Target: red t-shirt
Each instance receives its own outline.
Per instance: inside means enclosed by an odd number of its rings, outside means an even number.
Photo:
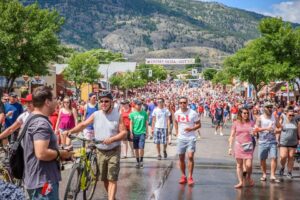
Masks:
[[[231,108],[231,113],[233,114],[237,114],[238,112],[238,108],[235,106]]]
[[[124,124],[127,130],[130,130],[130,123],[129,114],[131,113],[131,109],[130,108],[127,112],[123,110],[121,111],[121,115],[123,119]]]
[[[198,108],[198,112],[201,113],[205,112],[204,111],[204,110],[203,106],[199,106]]]

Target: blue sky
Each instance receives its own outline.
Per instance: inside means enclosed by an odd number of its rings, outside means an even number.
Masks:
[[[283,18],[285,20],[293,22],[300,23],[300,0],[201,0],[204,1],[213,1],[222,3],[228,6],[233,7],[239,8],[247,10],[252,11],[266,15],[273,16],[279,16]]]

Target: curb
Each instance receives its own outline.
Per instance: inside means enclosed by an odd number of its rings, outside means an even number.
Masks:
[[[157,186],[151,193],[149,200],[157,200],[159,199],[159,195],[161,190],[164,185],[164,184],[170,173],[173,167],[173,161],[171,161],[170,164],[169,164],[164,172],[162,177]]]

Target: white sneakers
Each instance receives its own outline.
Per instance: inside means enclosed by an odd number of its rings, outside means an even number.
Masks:
[[[220,136],[224,136],[223,132],[220,132]],[[217,131],[215,131],[215,135],[218,135]]]

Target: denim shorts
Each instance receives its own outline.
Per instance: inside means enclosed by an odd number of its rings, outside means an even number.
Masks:
[[[277,158],[278,151],[277,148],[277,143],[259,143],[258,146],[258,156],[260,160],[266,160],[268,158]]]
[[[29,197],[29,199],[34,200],[59,200],[59,183],[51,183],[52,189],[47,195],[43,195],[42,193],[42,189],[44,188],[31,189],[27,190]]]
[[[154,144],[167,144],[167,129],[165,128],[155,128],[154,133]]]
[[[138,134],[140,135],[133,134],[133,148],[136,149],[144,149],[145,143],[145,134]]]
[[[197,139],[196,138],[193,138],[189,139],[177,139],[177,152],[180,156],[180,154],[185,154],[187,152],[195,152],[196,150],[196,143]]]

